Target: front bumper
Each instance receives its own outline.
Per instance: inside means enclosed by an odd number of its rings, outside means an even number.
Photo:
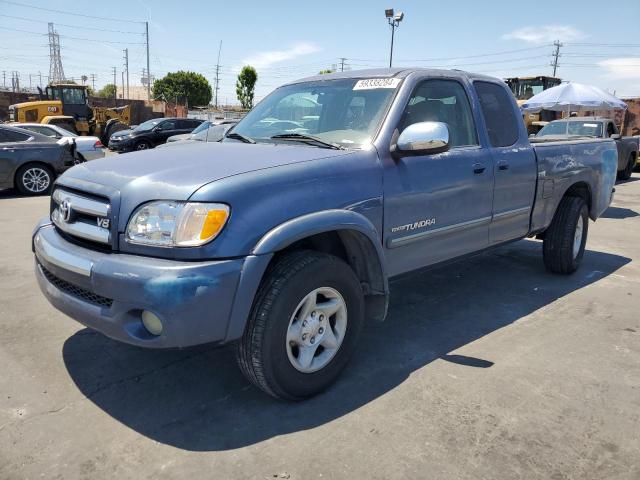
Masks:
[[[110,139],[108,143],[108,149],[115,151],[127,151],[132,150],[134,145],[134,141],[128,137],[124,137],[124,139],[116,141]]]
[[[45,223],[37,228],[33,237],[36,277],[42,292],[52,305],[75,320],[112,338],[130,344],[153,348],[183,347],[208,343],[220,343],[226,340],[237,288],[245,259],[196,262],[183,262],[116,253],[104,253],[84,248],[69,242],[59,235],[54,227]],[[163,330],[159,336],[152,335],[142,326],[141,315],[142,310],[149,310],[161,318]]]

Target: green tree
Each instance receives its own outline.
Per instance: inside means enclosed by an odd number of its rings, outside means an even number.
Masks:
[[[251,66],[244,66],[237,78],[236,87],[236,91],[237,97],[244,109],[251,109],[253,106],[255,83],[256,84],[258,77],[256,70]]]
[[[154,82],[152,89],[154,98],[169,101],[187,102],[189,106],[204,106],[208,105],[212,97],[212,89],[210,84],[206,78],[202,75],[194,72],[187,71],[169,72],[165,77]]]
[[[320,75],[324,74],[328,74],[333,73],[333,70],[329,69],[324,69],[320,71],[319,72]]]
[[[101,97],[107,98],[111,98],[115,97],[117,89],[117,88],[115,84],[106,84],[103,88],[97,91],[96,96]]]

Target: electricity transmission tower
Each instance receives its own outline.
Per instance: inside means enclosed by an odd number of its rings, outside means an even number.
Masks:
[[[65,76],[62,64],[60,50],[59,35],[54,29],[54,23],[48,23],[48,34],[50,53],[50,62],[49,81],[52,83],[62,82],[65,80]]]

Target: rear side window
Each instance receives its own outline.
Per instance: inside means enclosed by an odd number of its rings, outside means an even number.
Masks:
[[[0,132],[0,142],[20,142],[27,141],[30,137],[29,135],[16,132],[8,130],[4,130]]]
[[[487,128],[490,142],[493,147],[503,147],[510,146],[516,143],[518,139],[518,119],[514,112],[511,99],[505,88],[493,83],[478,81],[474,84],[479,100]]]

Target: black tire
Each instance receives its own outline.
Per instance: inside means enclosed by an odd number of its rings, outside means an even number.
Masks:
[[[562,199],[551,223],[545,233],[543,244],[543,258],[545,267],[551,272],[563,274],[570,274],[576,271],[580,264],[583,257],[588,233],[588,210],[585,201],[579,197],[571,197],[567,196]],[[582,225],[582,232],[578,250],[573,246],[576,238],[576,229],[581,219]]]
[[[364,300],[359,281],[351,268],[340,259],[334,256],[314,251],[302,250],[283,255],[268,270],[256,296],[243,336],[237,345],[236,356],[240,369],[250,382],[273,397],[288,400],[299,400],[318,394],[333,383],[346,365],[356,345],[364,320]],[[344,300],[348,313],[346,331],[338,350],[329,362],[318,370],[311,373],[303,373],[294,367],[288,356],[286,339],[290,321],[302,299],[316,288],[329,287],[338,291]]]
[[[45,195],[50,193],[55,177],[51,168],[41,163],[31,163],[22,166],[17,171],[15,177],[15,186],[20,193],[24,195]],[[41,181],[36,181],[36,177],[42,179]]]
[[[624,170],[617,172],[617,179],[620,180],[625,181],[630,179],[636,165],[635,157],[633,153],[630,153],[628,159],[627,163]]]
[[[136,142],[133,149],[136,151],[147,150],[153,148],[153,145],[149,142],[145,140],[141,140]]]

